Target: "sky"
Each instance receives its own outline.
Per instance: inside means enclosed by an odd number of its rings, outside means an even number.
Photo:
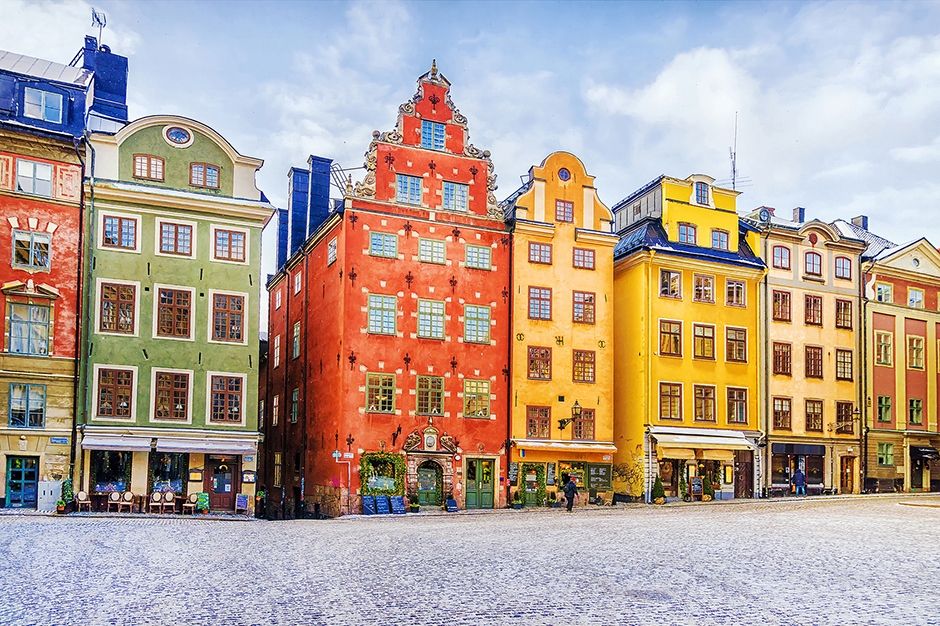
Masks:
[[[557,149],[577,154],[593,176],[601,199],[609,206],[663,173],[678,178],[707,173],[729,187],[737,118],[738,212],[765,205],[788,217],[800,205],[810,217],[828,221],[868,214],[870,229],[898,243],[926,236],[940,246],[940,230],[928,226],[940,203],[940,2],[352,2],[124,2],[100,0],[93,5],[108,16],[102,42],[129,59],[129,108],[131,119],[154,114],[177,114],[203,121],[226,137],[240,153],[265,159],[257,184],[277,207],[286,207],[288,167],[305,165],[309,153],[331,158],[344,167],[360,167],[373,130],[391,130],[400,104],[415,93],[416,80],[436,59],[440,71],[452,82],[451,99],[468,119],[471,142],[492,152],[501,200],[513,192],[529,169]],[[81,0],[67,2],[0,0],[0,48],[68,64],[89,33],[91,5]],[[274,271],[269,253],[265,271]]]

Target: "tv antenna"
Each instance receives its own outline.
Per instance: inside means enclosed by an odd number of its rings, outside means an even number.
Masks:
[[[725,185],[730,183],[732,190],[736,190],[738,185],[745,187],[750,185],[752,181],[749,177],[739,177],[737,167],[737,152],[736,148],[737,140],[737,120],[738,112],[735,112],[734,131],[733,146],[729,148],[731,164],[731,178],[721,181],[717,181],[719,185]]]
[[[103,30],[107,24],[107,20],[105,12],[98,12],[92,6],[92,21],[91,26],[97,26],[99,30],[98,45],[101,46],[102,34]]]

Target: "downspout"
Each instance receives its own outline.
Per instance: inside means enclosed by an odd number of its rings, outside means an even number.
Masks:
[[[283,361],[283,381],[282,386],[284,393],[283,409],[279,425],[281,432],[281,474],[280,497],[280,519],[288,519],[286,510],[285,493],[287,488],[285,485],[287,472],[285,472],[287,449],[287,432],[290,416],[289,394],[291,358],[286,355]],[[293,299],[293,290],[292,277],[290,271],[285,263],[285,278],[284,282],[285,296],[285,323],[284,327],[285,335],[283,344],[284,354],[288,355],[287,344],[291,323],[291,306]]]
[[[512,455],[513,391],[513,356],[514,346],[513,342],[515,285],[513,279],[515,274],[514,269],[514,225],[507,234],[509,250],[509,296],[507,304],[509,310],[508,313],[507,336],[509,360],[507,364],[508,368],[506,386],[507,417],[506,424],[507,434],[505,447],[506,459],[505,467],[501,469],[506,473],[505,484],[506,505],[508,506],[510,501],[509,467]],[[497,500],[496,507],[499,504]]]
[[[770,431],[771,402],[770,395],[770,361],[772,357],[770,337],[770,315],[772,304],[769,283],[769,268],[764,275],[764,297],[762,314],[764,330],[763,371],[764,385],[764,405],[763,434],[765,445],[762,463],[762,480],[761,497],[765,497],[769,494],[770,484],[772,449],[770,454],[766,454],[767,446],[771,445],[768,439]],[[770,228],[768,224],[768,230],[764,239],[764,256],[765,264],[769,257],[769,242]]]
[[[309,255],[304,252],[304,304],[301,322],[301,331],[303,335],[303,348],[301,368],[301,383],[298,387],[303,389],[302,411],[300,411],[302,444],[302,455],[300,467],[301,499],[303,503],[302,508],[302,516],[306,518],[306,497],[305,472],[307,461],[307,423],[309,418],[307,411],[307,395],[308,339],[310,335],[309,323],[310,319],[309,310]]]
[[[68,478],[74,480],[78,410],[80,403],[81,389],[79,371],[81,356],[82,307],[83,287],[83,262],[84,256],[81,252],[84,245],[84,193],[85,161],[79,149],[80,139],[73,139],[73,147],[81,165],[81,176],[78,233],[79,237],[77,249],[79,253],[76,280],[76,304],[75,319],[76,327],[74,352],[75,356],[73,390],[73,415],[72,420]]]
[[[90,139],[90,132],[86,129],[84,133],[85,144],[91,153],[89,165],[89,201],[88,220],[81,219],[82,229],[91,225],[91,230],[87,238],[81,235],[84,246],[80,251],[81,285],[81,323],[79,327],[79,357],[77,365],[80,382],[76,382],[76,386],[81,386],[80,394],[84,401],[79,400],[75,408],[74,430],[80,430],[83,436],[89,396],[87,357],[91,354],[82,354],[84,346],[88,345],[88,334],[90,310],[89,299],[90,295],[91,267],[86,273],[85,264],[91,258],[95,243],[95,203],[94,196],[96,153],[94,146]],[[83,452],[79,452],[79,481],[80,489],[85,489],[84,476],[85,468]],[[76,443],[73,437],[73,450]],[[84,184],[82,194],[84,199]]]
[[[860,412],[864,426],[860,425],[862,430],[861,471],[862,482],[859,486],[860,493],[864,493],[867,489],[868,469],[868,435],[869,431],[868,420],[869,407],[867,402],[868,394],[868,354],[867,350],[868,340],[867,308],[868,300],[865,294],[869,272],[862,273],[859,287],[860,307],[860,317],[859,330],[861,347],[860,351],[862,358],[862,394],[860,400]]]
[[[644,344],[645,365],[644,369],[647,404],[645,414],[644,444],[649,450],[649,454],[646,475],[646,498],[647,504],[652,504],[652,489],[655,482],[653,475],[653,462],[654,450],[649,432],[652,425],[651,412],[653,393],[650,371],[652,360],[650,354],[650,332],[645,332],[644,336],[645,346]],[[653,264],[656,254],[655,250],[650,250],[650,258],[647,267],[647,287],[646,291],[648,295],[646,299],[647,309],[646,327],[650,329],[652,322],[652,308],[653,292],[655,285],[652,278],[653,272]]]

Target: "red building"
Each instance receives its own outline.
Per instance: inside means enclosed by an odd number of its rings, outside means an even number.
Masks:
[[[419,79],[417,94],[401,106],[394,131],[374,134],[366,155],[366,175],[360,184],[347,183],[344,201],[333,207],[328,198],[329,162],[312,156],[308,170],[292,170],[289,215],[280,237],[285,262],[269,282],[269,348],[265,408],[265,461],[268,513],[272,517],[294,517],[301,511],[330,515],[361,511],[362,495],[404,495],[432,507],[453,496],[460,508],[491,508],[505,503],[504,457],[507,438],[510,311],[510,239],[494,195],[495,179],[488,153],[469,144],[467,122],[449,99],[450,82],[434,67]]]

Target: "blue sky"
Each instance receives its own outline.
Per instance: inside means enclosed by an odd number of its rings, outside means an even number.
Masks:
[[[219,130],[241,153],[266,159],[257,183],[277,206],[285,206],[288,167],[304,164],[310,152],[329,157],[347,167],[360,166],[373,130],[393,127],[398,105],[413,95],[416,77],[429,69],[432,57],[453,84],[452,100],[469,119],[472,143],[493,153],[501,200],[518,186],[520,176],[554,150],[569,150],[581,157],[596,180],[600,196],[609,206],[661,173],[679,177],[701,172],[721,180],[730,178],[729,150],[738,113],[738,175],[750,181],[740,186],[739,210],[768,204],[787,216],[794,206],[806,206],[808,216],[829,220],[867,214],[873,230],[899,243],[924,235],[940,244],[940,234],[923,227],[940,204],[940,3],[636,2],[619,3],[435,2],[332,3],[328,2],[99,2],[94,5],[109,15],[103,41],[130,59],[129,105],[132,117],[168,112],[195,118]],[[89,4],[0,0],[0,48],[68,63],[91,29]]]

